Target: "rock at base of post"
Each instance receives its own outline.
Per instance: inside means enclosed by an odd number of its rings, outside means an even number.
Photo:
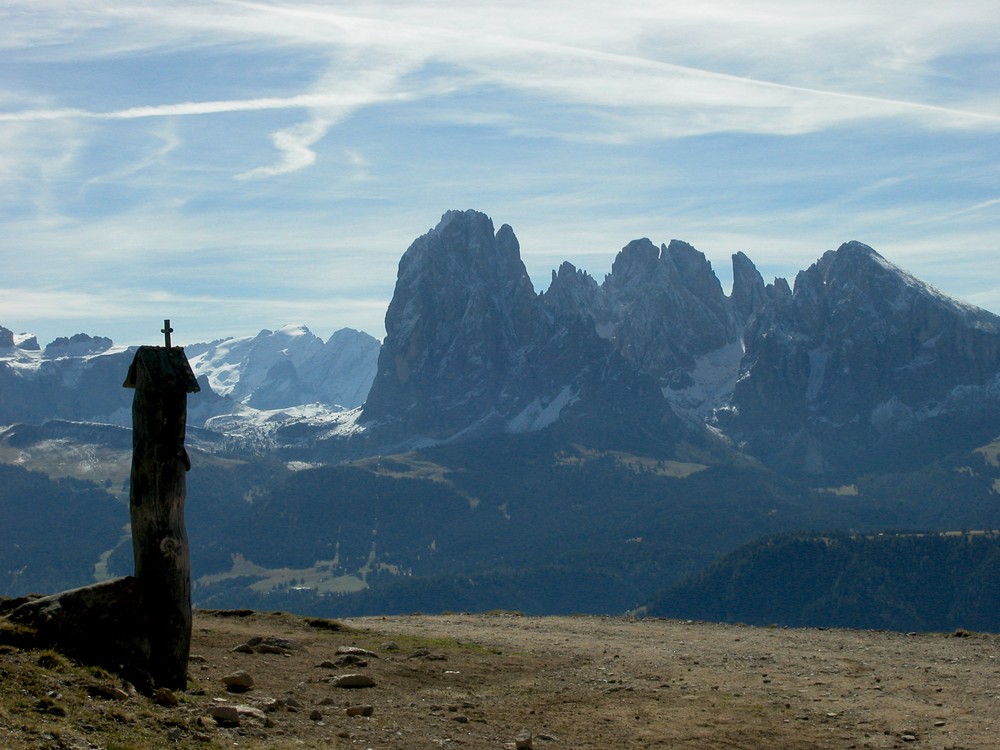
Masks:
[[[144,612],[141,606],[135,578],[124,577],[31,600],[14,609],[8,616],[9,621],[30,627],[37,632],[37,646],[53,648],[79,661],[104,667],[129,679],[141,690],[148,692],[154,687],[149,675],[150,650]]]

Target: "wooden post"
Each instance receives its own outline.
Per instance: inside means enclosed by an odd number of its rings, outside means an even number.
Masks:
[[[186,471],[190,469],[190,462],[184,446],[187,394],[200,390],[182,348],[169,346],[170,321],[165,321],[165,347],[139,347],[123,386],[135,389],[132,409],[133,423],[133,454],[131,472],[130,509],[136,584],[149,644],[149,673],[155,685],[175,689],[184,689],[190,648],[192,615],[190,557],[184,518],[186,490]]]

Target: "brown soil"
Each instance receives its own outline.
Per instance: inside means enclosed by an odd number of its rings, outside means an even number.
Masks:
[[[4,647],[1,655],[0,746],[14,750],[25,748],[371,748],[375,750],[460,747],[501,749],[519,744],[545,750],[581,750],[589,748],[883,748],[988,749],[1000,745],[1000,637],[974,634],[923,634],[830,630],[802,630],[598,617],[524,617],[512,614],[419,616],[353,619],[338,623],[279,614],[197,612],[188,689],[171,708],[137,695],[113,697],[92,683],[114,679],[95,670],[79,670],[48,654]],[[209,718],[214,706],[239,704],[263,709],[267,713],[241,717],[240,726],[227,726]],[[336,660],[338,646],[367,648],[377,656],[360,655],[365,665],[319,666]],[[255,687],[241,694],[227,692],[221,678],[238,670],[250,673]],[[269,635],[290,648],[238,653],[232,648]],[[345,673],[367,674],[376,686],[350,689],[335,686],[331,680]],[[348,716],[345,709],[370,705],[371,716]]]

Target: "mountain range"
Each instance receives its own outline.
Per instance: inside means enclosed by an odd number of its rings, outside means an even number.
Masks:
[[[375,379],[360,421],[401,439],[441,441],[486,431],[526,432],[562,421],[615,421],[664,427],[674,434],[713,435],[779,470],[819,475],[850,471],[863,464],[918,460],[939,449],[942,431],[951,445],[957,428],[971,444],[995,436],[1000,414],[1000,317],[949,298],[903,271],[860,242],[846,243],[797,275],[791,288],[783,278],[766,284],[746,254],[733,255],[733,289],[727,296],[707,259],[689,244],[675,240],[658,248],[646,238],[625,245],[602,284],[565,262],[553,275],[548,290],[536,295],[523,265],[512,229],[505,225],[494,233],[492,222],[480,212],[447,212],[437,227],[413,243],[402,258]]]
[[[227,417],[248,424],[280,421],[280,409],[312,406],[320,413],[337,412],[361,406],[375,374],[380,342],[368,334],[351,329],[339,329],[325,342],[301,325],[289,325],[273,331],[264,329],[254,337],[226,338],[187,347],[186,353],[202,390],[190,403],[189,424],[213,432],[212,419],[228,424]],[[0,424],[28,423],[39,424],[55,419],[130,426],[132,393],[121,385],[136,348],[115,346],[110,339],[82,334],[57,339],[41,348],[34,336],[14,333],[0,325]]]
[[[826,253],[792,280],[765,281],[745,253],[733,255],[733,287],[727,295],[705,256],[684,241],[633,240],[622,248],[602,282],[566,262],[553,271],[547,290],[535,292],[513,230],[476,211],[450,211],[402,255],[383,342],[344,328],[324,342],[300,325],[185,347],[202,391],[189,399],[189,440],[196,470],[190,476],[193,555],[204,601],[231,605],[262,597],[325,612],[508,606],[513,598],[532,611],[618,611],[639,606],[740,546],[768,533],[813,530],[1000,528],[1000,473],[992,447],[1000,432],[1000,317],[945,296],[855,240]],[[35,337],[0,328],[0,441],[0,459],[41,468],[51,476],[94,480],[122,499],[131,393],[120,386],[133,351],[82,333],[40,347]],[[118,538],[105,541],[107,571],[128,570]],[[88,473],[59,456],[89,451],[96,456]]]

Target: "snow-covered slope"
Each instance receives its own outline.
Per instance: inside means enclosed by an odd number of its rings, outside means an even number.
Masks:
[[[367,334],[351,329],[339,329],[325,343],[302,325],[288,325],[274,331],[263,330],[254,337],[230,338],[186,347],[186,352],[196,376],[204,375],[215,392],[251,407],[268,410],[313,403],[350,408],[360,406],[366,397],[376,371],[379,342]]]
[[[303,326],[287,326],[276,331],[265,330],[253,337],[221,339],[209,344],[197,344],[184,348],[203,390],[188,399],[188,425],[200,427],[220,414],[244,419],[251,425],[278,409],[319,403],[318,415],[359,407],[363,402],[374,377],[380,343],[372,337],[356,330],[340,329],[324,342]],[[132,391],[121,387],[134,353],[134,348],[115,346],[110,339],[82,334],[59,338],[42,348],[30,334],[15,334],[0,325],[0,424],[23,422],[39,424],[50,419],[100,422],[128,426],[131,422]],[[257,410],[267,412],[258,419]]]
[[[132,394],[121,386],[132,358],[132,351],[125,347],[114,346],[110,339],[82,334],[57,339],[42,349],[30,334],[15,334],[0,325],[0,423],[28,422],[37,424],[49,419],[94,420],[120,424],[128,417]]]

